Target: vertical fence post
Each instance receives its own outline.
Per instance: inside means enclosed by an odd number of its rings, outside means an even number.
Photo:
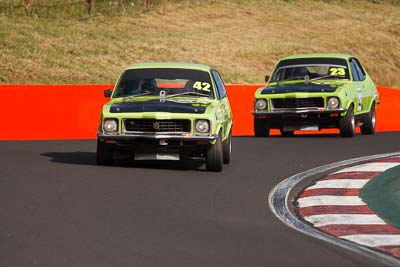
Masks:
[[[89,16],[93,16],[95,7],[95,0],[86,0],[86,1],[88,4],[88,10]]]
[[[144,6],[145,10],[149,10],[150,8],[151,0],[144,0]]]
[[[122,12],[123,6],[122,0],[118,0],[118,12]]]
[[[25,10],[27,15],[31,15],[30,14],[31,0],[24,0],[24,4]]]

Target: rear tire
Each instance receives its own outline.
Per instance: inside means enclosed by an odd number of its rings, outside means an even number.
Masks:
[[[206,169],[209,171],[217,172],[221,172],[223,168],[223,150],[221,138],[221,134],[216,140],[215,144],[210,147],[207,152],[206,159]]]
[[[225,164],[229,164],[231,161],[231,156],[232,146],[231,142],[232,130],[230,130],[228,137],[224,142],[223,140],[223,163]]]
[[[264,119],[260,119],[254,118],[254,133],[256,137],[268,137],[270,132],[270,128],[267,121]]]
[[[102,142],[98,139],[97,138],[97,143],[96,160],[98,165],[103,165],[107,166],[112,165],[113,161],[113,155],[114,149],[112,148],[104,142]]]
[[[375,107],[375,103],[373,103],[370,110],[363,121],[363,123],[361,127],[361,133],[365,135],[371,135],[375,133],[376,119]]]
[[[347,112],[345,116],[344,116],[339,119],[339,123],[340,133],[342,137],[354,137],[355,131],[355,126],[354,109],[352,105],[351,105]]]

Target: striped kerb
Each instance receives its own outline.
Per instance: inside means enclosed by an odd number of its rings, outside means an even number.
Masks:
[[[361,189],[372,179],[389,169],[400,165],[400,157],[394,157],[349,167],[339,170],[320,179],[303,191],[296,200],[297,204],[297,212],[299,216],[312,225],[322,231],[342,239],[388,253],[396,257],[400,258],[400,229],[394,226],[388,224],[371,210],[362,200],[359,196]]]

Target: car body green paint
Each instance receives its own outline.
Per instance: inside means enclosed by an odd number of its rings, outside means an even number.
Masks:
[[[354,106],[354,113],[355,117],[361,120],[364,115],[369,113],[373,105],[379,104],[379,96],[376,87],[368,74],[356,58],[350,55],[342,54],[302,54],[283,58],[278,61],[267,83],[267,87],[259,88],[255,94],[255,102],[259,99],[265,99],[268,104],[266,110],[257,110],[255,106],[253,113],[256,117],[264,115],[269,116],[273,116],[278,111],[274,110],[271,104],[273,99],[292,99],[323,98],[323,106],[320,107],[319,112],[314,108],[313,113],[334,113],[326,107],[329,97],[336,97],[340,99],[340,108],[335,111],[333,111],[341,116],[345,116],[350,106]],[[277,82],[273,80],[273,75],[278,71],[278,67],[281,62],[291,60],[311,60],[314,59],[320,59],[325,60],[336,59],[343,60],[346,65],[345,67],[348,72],[349,79],[339,79],[328,77],[314,81],[311,78],[309,84],[331,87],[336,87],[336,90],[311,90],[307,92],[307,90],[289,90],[286,92],[274,93],[270,90],[267,94],[268,88],[281,87],[288,87],[292,88],[299,87],[307,87],[305,79],[301,81],[296,80],[282,81]],[[364,72],[364,79],[356,81],[353,71],[349,63],[355,59]],[[282,115],[285,111],[289,111],[293,114],[294,111],[300,112],[304,114],[308,113],[303,108],[303,112],[301,109],[292,110],[278,110]],[[337,128],[333,122],[331,125],[317,125],[321,128]]]
[[[227,140],[230,135],[232,126],[232,114],[229,101],[226,94],[225,87],[222,81],[217,84],[217,72],[208,66],[199,64],[164,62],[160,63],[143,63],[131,65],[125,68],[122,72],[113,90],[110,100],[103,107],[100,116],[101,124],[98,129],[98,137],[101,142],[140,142],[137,140],[152,140],[155,145],[159,141],[171,140],[178,141],[182,144],[189,141],[202,143],[202,147],[206,143],[210,146],[214,145],[218,137],[223,141]],[[209,97],[204,97],[196,95],[187,95],[175,96],[166,94],[166,99],[162,100],[158,92],[164,89],[155,92],[155,95],[132,96],[122,97],[117,95],[118,86],[122,79],[125,71],[148,70],[157,73],[157,70],[162,70],[174,72],[179,71],[183,72],[191,70],[199,71],[209,76],[210,88],[207,92],[212,95]],[[156,127],[150,132],[146,131],[140,132],[128,132],[125,125],[126,121],[133,119],[143,120],[147,119],[165,122],[169,120],[190,120],[190,130],[183,132],[169,132],[154,130]],[[103,128],[104,121],[109,119],[115,119],[118,123],[118,131],[111,133],[107,133]],[[210,131],[207,133],[198,133],[195,128],[196,120],[209,120]],[[132,105],[136,107],[135,111],[117,112],[119,105]],[[146,105],[151,106],[150,110],[145,110]],[[221,95],[221,86],[226,95]],[[139,111],[136,109],[143,109],[143,111]]]
[[[101,121],[106,118],[114,118],[118,120],[119,124],[118,134],[122,134],[121,121],[123,118],[166,119],[190,119],[193,123],[195,119],[209,119],[211,123],[211,129],[210,134],[218,134],[221,129],[222,131],[223,141],[227,138],[232,126],[232,114],[229,101],[227,97],[211,99],[201,99],[194,97],[186,97],[185,100],[189,101],[193,101],[200,100],[192,105],[203,105],[207,106],[206,112],[203,114],[190,114],[180,113],[158,112],[130,113],[119,113],[121,114],[110,113],[110,108],[112,104],[120,103],[124,101],[124,98],[115,98],[114,95],[115,90],[113,90],[113,94],[109,102],[104,105],[100,117]],[[188,69],[199,70],[210,73],[212,67],[200,64],[185,63],[163,62],[158,63],[141,63],[127,66],[124,70],[161,68],[182,69]],[[138,102],[153,99],[159,99],[159,96],[149,97],[145,96],[136,98],[134,101]],[[215,81],[211,79],[214,95],[217,95]],[[190,135],[197,135],[192,127]],[[102,131],[101,127],[99,127],[99,131]],[[118,82],[114,85],[117,86]]]

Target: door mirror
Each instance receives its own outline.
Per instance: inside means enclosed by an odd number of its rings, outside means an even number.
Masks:
[[[114,89],[105,89],[104,92],[104,97],[108,98],[111,97],[113,90]]]
[[[267,75],[265,77],[265,82],[268,82],[270,77],[271,76]]]

